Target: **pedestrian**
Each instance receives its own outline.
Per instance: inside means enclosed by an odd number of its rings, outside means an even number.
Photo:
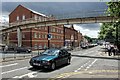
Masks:
[[[8,48],[7,44],[4,49],[4,52],[7,53]]]
[[[115,53],[114,56],[117,54],[118,54],[118,50],[117,46],[114,46]]]
[[[111,51],[115,57],[115,46],[113,45],[111,45]]]
[[[111,46],[109,44],[107,47],[108,51],[108,55],[111,56]]]

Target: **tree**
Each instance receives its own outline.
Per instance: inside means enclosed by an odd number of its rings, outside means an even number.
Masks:
[[[83,37],[86,38],[90,44],[92,42],[92,38],[86,35]]]
[[[120,0],[119,2],[108,2],[107,4],[108,6],[107,13],[109,13],[109,16],[118,17],[119,19],[118,18],[117,22],[111,23],[103,23],[103,24],[100,29],[99,35],[99,39],[105,39],[103,40],[109,39],[113,41],[118,47],[120,50],[120,39],[119,41],[120,37],[120,23],[119,25],[120,21]]]

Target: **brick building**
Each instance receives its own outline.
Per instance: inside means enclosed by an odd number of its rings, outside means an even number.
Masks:
[[[72,26],[66,27],[64,27],[65,31],[64,35],[65,35],[64,39],[65,38],[64,40],[65,42],[65,46],[67,46],[78,47],[79,46],[82,39],[82,34],[76,30],[74,29],[73,24]]]
[[[64,27],[63,25],[55,26],[41,26],[34,24],[30,25],[31,26],[35,26],[35,28],[28,28],[20,30],[22,31],[22,46],[28,47],[32,47],[34,49],[43,49],[49,47],[56,47],[60,48],[58,47],[68,46],[72,46],[74,47],[79,46],[80,42],[82,38],[82,34],[74,29],[74,27],[72,26],[68,28],[69,27]],[[50,17],[45,15],[32,10],[21,5],[18,6],[10,13],[9,18],[9,24],[14,23],[26,20],[38,20],[42,22],[43,21],[51,20],[55,19],[54,17]],[[13,44],[16,44],[17,46],[18,42],[17,31],[16,31],[9,33],[9,42]],[[51,34],[52,36],[52,37],[49,41],[48,39],[48,35]],[[25,26],[27,25],[23,25],[21,26]]]
[[[37,28],[22,29],[22,46],[30,47],[34,47],[34,49],[43,49],[47,47],[62,47],[64,45],[64,41],[63,36],[64,36],[63,31],[63,27],[62,25],[58,26],[37,26],[35,25],[37,24],[33,24],[32,26],[36,26],[36,27]],[[30,19],[34,20],[45,21],[49,20],[54,19],[53,17],[49,17],[45,15],[32,10],[21,5],[20,5],[17,7],[10,13],[9,18],[9,23],[13,23],[25,20],[32,20]],[[11,32],[9,35],[9,39],[10,43],[13,43],[17,45],[17,31],[13,31],[15,32]],[[52,39],[50,40],[48,40],[48,34],[51,34],[52,35]],[[22,25],[25,26],[27,25]]]

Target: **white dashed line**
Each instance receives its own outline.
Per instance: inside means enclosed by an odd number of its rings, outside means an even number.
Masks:
[[[13,66],[19,64],[17,63],[13,63],[15,64],[3,65],[5,66],[0,66],[0,68],[3,67],[1,68],[6,67]]]
[[[87,65],[90,61],[89,61],[76,70],[73,72],[77,72]]]
[[[24,68],[20,68],[8,71],[4,72],[0,73],[2,74],[5,74],[16,71],[19,71],[23,69],[30,68],[28,67],[22,67]]]
[[[96,58],[90,65],[86,67],[85,71],[87,71],[97,60]]]

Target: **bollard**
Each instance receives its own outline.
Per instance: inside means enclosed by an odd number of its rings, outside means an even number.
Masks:
[[[16,51],[15,53],[14,51],[14,59],[16,59],[16,54],[15,56]]]

